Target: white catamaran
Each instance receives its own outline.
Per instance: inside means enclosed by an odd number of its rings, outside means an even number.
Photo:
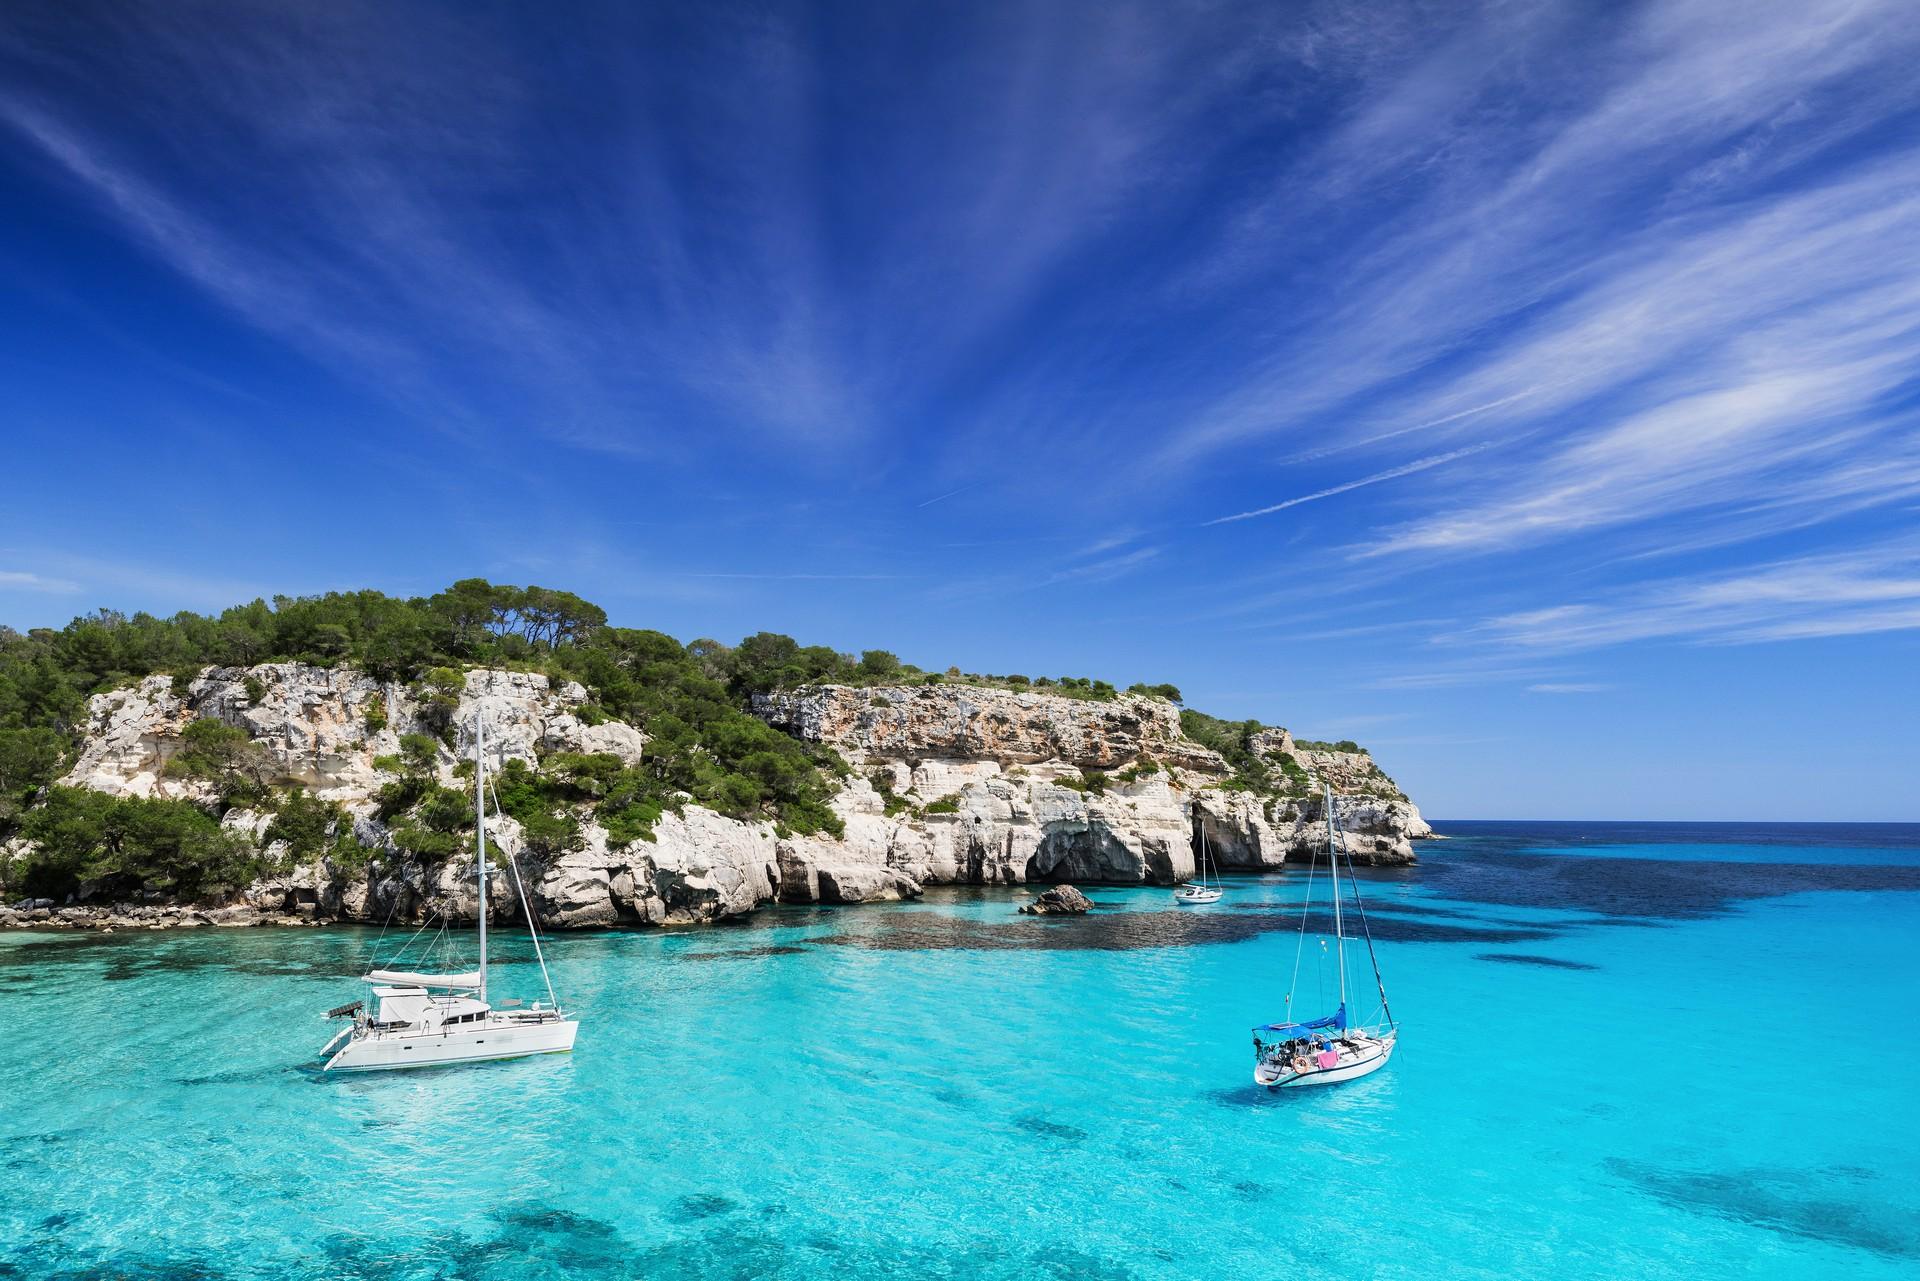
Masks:
[[[1390,1012],[1367,919],[1330,786],[1324,786],[1334,931],[1332,962],[1338,974],[1339,1003],[1334,1013],[1305,1021],[1280,1022],[1256,1027],[1253,1031],[1256,1060],[1254,1082],[1270,1088],[1291,1088],[1339,1083],[1368,1075],[1387,1065],[1397,1042],[1397,1027]],[[1350,1020],[1344,924],[1341,899],[1340,860],[1347,858],[1348,884],[1360,920],[1379,998],[1379,1019]],[[1312,888],[1314,873],[1310,866],[1293,977],[1286,1000],[1289,1019],[1293,1017],[1293,996],[1297,989],[1308,918],[1313,906]],[[1329,960],[1322,940],[1322,965]]]
[[[579,1024],[562,1010],[554,994],[525,890],[512,856],[507,858],[549,997],[521,1010],[519,1001],[504,1002],[496,1009],[488,1000],[487,917],[488,865],[486,834],[487,806],[484,718],[476,729],[475,772],[476,845],[478,896],[478,969],[457,973],[420,973],[396,969],[374,969],[365,976],[377,1008],[370,1014],[365,1001],[356,1001],[329,1012],[328,1017],[352,1017],[352,1025],[337,1035],[321,1052],[327,1071],[370,1071],[456,1064],[571,1051]]]
[[[1195,814],[1199,821],[1201,854],[1197,870],[1198,878],[1195,882],[1181,887],[1175,891],[1174,897],[1177,903],[1184,906],[1197,906],[1210,904],[1219,901],[1224,890],[1219,884],[1208,884],[1207,871],[1210,860],[1204,815],[1200,813],[1196,804]]]

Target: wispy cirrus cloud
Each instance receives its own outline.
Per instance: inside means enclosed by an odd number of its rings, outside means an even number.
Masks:
[[[685,576],[693,578],[794,581],[884,581],[898,580],[908,575],[877,573],[807,572],[748,572],[686,571]]]
[[[1503,614],[1437,638],[1443,643],[1493,647],[1504,652],[1565,652],[1655,640],[1718,644],[1746,644],[1920,629],[1920,543],[1907,539],[1839,552],[1783,559],[1726,572],[1671,578],[1622,589],[1609,595]]]
[[[1861,135],[1912,109],[1904,67],[1920,50],[1920,35],[1895,3],[1823,3],[1743,9],[1697,0],[1632,11],[1626,21],[1600,23],[1544,7],[1470,10],[1452,36],[1416,50],[1365,23],[1343,25],[1317,51],[1361,66],[1357,106],[1216,248],[1224,269],[1185,287],[1221,290],[1267,271],[1318,279],[1288,254],[1358,194],[1390,183],[1395,201],[1327,262],[1329,277],[1265,349],[1220,378],[1221,390],[1168,431],[1152,466],[1189,465],[1267,438],[1313,443],[1288,463],[1370,449],[1384,477],[1443,452],[1381,453],[1394,440],[1455,441],[1463,430],[1503,444],[1424,495],[1427,512],[1366,539],[1367,550],[1433,561],[1654,524],[1747,539],[1909,496],[1915,426],[1896,401],[1920,354],[1920,151],[1855,146]],[[1899,465],[1862,470],[1861,458],[1877,451]],[[1525,113],[1494,110],[1500,100],[1529,102]]]
[[[81,591],[81,584],[65,578],[51,577],[28,571],[7,570],[0,572],[0,590],[9,590],[59,594],[72,594]]]
[[[1096,555],[1082,563],[1055,570],[1037,585],[1046,586],[1073,582],[1088,583],[1105,583],[1126,576],[1160,558],[1165,550],[1159,546],[1146,546],[1113,555]],[[1104,546],[1097,550],[1109,550]]]
[[[1264,36],[1278,21],[1255,5],[1229,5],[1216,22],[1192,22],[1148,4],[1025,6],[926,15],[939,37],[868,23],[874,58],[850,70],[824,62],[809,14],[775,5],[692,24],[667,11],[609,10],[581,16],[594,33],[554,64],[513,15],[405,13],[353,0],[318,11],[130,5],[95,20],[80,43],[57,6],[28,7],[1,37],[0,124],[56,169],[131,240],[247,321],[328,368],[444,426],[485,427],[506,419],[565,443],[635,458],[702,451],[718,433],[799,447],[796,456],[881,435],[891,414],[918,413],[1072,260],[1177,170],[1190,170],[1285,109],[1246,95],[1270,72]],[[836,116],[841,93],[884,105],[885,129]],[[1210,117],[1238,98],[1237,127],[1223,131]]]

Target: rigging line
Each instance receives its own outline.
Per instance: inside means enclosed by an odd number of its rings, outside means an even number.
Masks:
[[[1302,907],[1301,921],[1296,942],[1296,955],[1286,1000],[1287,1010],[1287,1021],[1294,1021],[1292,1017],[1292,1001],[1297,989],[1298,975],[1301,963],[1308,915],[1311,909],[1313,880],[1315,873],[1315,864],[1309,860],[1309,875]]]
[[[536,917],[517,867],[517,860],[511,852],[501,849],[506,856],[528,925],[529,933],[549,996],[550,1004],[557,1010],[559,1005],[544,958],[539,940]],[[495,814],[505,817],[491,779],[487,783],[487,791],[493,802]]]
[[[399,960],[405,956],[407,951],[424,931],[433,924],[439,915],[438,908],[430,910],[427,917],[402,946],[397,954],[393,963],[397,964]]]
[[[1345,958],[1345,940],[1340,896],[1338,850],[1335,842],[1338,829],[1331,783],[1323,783],[1324,809],[1328,843],[1335,942],[1335,961],[1340,987],[1340,1011],[1343,1015],[1348,993],[1348,977]]]
[[[398,894],[390,896],[389,910],[384,921],[380,932],[370,950],[373,958],[369,960],[367,968],[371,969],[376,967],[380,946],[391,925],[393,919],[397,912],[398,900]]]
[[[1349,846],[1342,827],[1340,844],[1342,850],[1346,853],[1354,901],[1363,925],[1363,933],[1381,1001],[1382,1011],[1386,1016],[1390,1029],[1397,1026],[1391,1013],[1375,951],[1367,915],[1358,890],[1357,879],[1353,874],[1353,864]]]

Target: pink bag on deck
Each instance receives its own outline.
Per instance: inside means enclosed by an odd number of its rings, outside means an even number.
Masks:
[[[1317,1057],[1317,1061],[1321,1069],[1332,1069],[1338,1062],[1338,1054],[1333,1049],[1321,1050]]]

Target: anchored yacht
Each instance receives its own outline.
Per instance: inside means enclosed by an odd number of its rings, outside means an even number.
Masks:
[[[1201,850],[1197,880],[1176,890],[1174,894],[1175,902],[1183,906],[1202,906],[1218,902],[1223,895],[1223,888],[1216,881],[1210,885],[1207,879],[1210,860],[1205,821],[1196,804],[1194,808],[1200,831]]]
[[[547,991],[547,1000],[522,1008],[519,1000],[489,1003],[487,916],[488,874],[484,717],[479,717],[475,743],[476,878],[478,886],[478,969],[463,972],[433,973],[377,968],[364,975],[373,1007],[361,999],[327,1012],[329,1018],[352,1018],[352,1024],[335,1036],[321,1052],[326,1071],[371,1071],[447,1065],[572,1051],[580,1023],[563,1010],[554,994],[525,887],[510,854],[505,860],[517,890]]]
[[[1253,1075],[1257,1084],[1274,1089],[1336,1084],[1368,1075],[1386,1066],[1396,1046],[1398,1029],[1390,1011],[1364,908],[1330,785],[1323,790],[1328,834],[1328,858],[1335,944],[1330,951],[1321,939],[1320,965],[1332,964],[1337,972],[1339,1003],[1334,1013],[1307,1020],[1270,1023],[1253,1029],[1256,1064]],[[1360,921],[1379,997],[1378,1019],[1350,1019],[1346,946],[1339,863],[1346,856],[1349,888]],[[1286,1000],[1289,1015],[1298,985],[1309,914],[1313,906],[1313,870],[1310,865],[1307,891],[1303,905],[1293,978]]]

